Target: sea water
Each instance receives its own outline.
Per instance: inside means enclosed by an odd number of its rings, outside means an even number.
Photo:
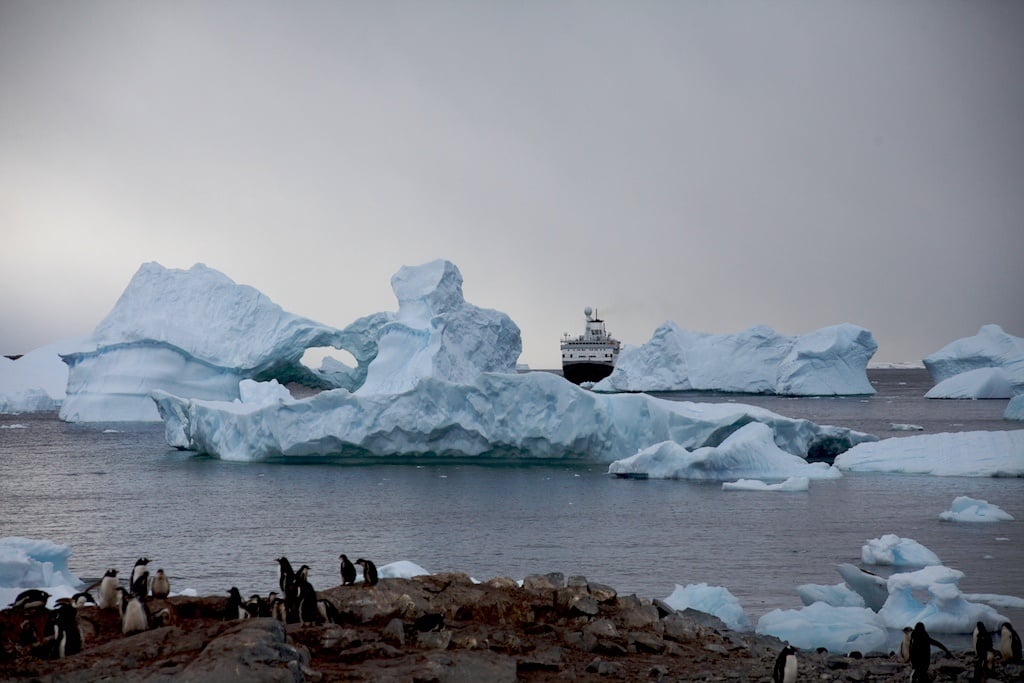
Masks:
[[[966,575],[959,585],[964,592],[1024,595],[1024,479],[963,478],[845,473],[840,480],[812,481],[808,492],[726,492],[716,483],[609,478],[606,464],[564,466],[444,464],[419,460],[383,465],[229,463],[168,448],[160,424],[72,425],[50,416],[0,416],[0,536],[43,538],[71,545],[70,569],[84,579],[99,577],[111,566],[126,574],[139,556],[146,556],[170,575],[173,590],[192,588],[203,594],[223,594],[234,585],[245,595],[272,591],[277,585],[276,557],[287,556],[294,566],[309,564],[313,586],[325,588],[339,583],[337,555],[368,558],[380,565],[407,559],[432,572],[461,571],[479,579],[553,572],[582,576],[646,598],[665,598],[679,585],[702,582],[730,589],[753,620],[771,609],[801,607],[794,587],[803,583],[840,584],[836,563],[859,563],[862,544],[887,533],[916,539]],[[875,397],[791,398],[698,394],[668,395],[672,399],[746,402],[764,406],[782,414],[872,432],[883,438],[914,433],[892,430],[892,424],[917,424],[928,432],[1023,428],[1024,424],[1002,420],[1006,401],[929,401],[922,396],[932,384],[923,370],[880,370],[869,373],[878,393]],[[1014,521],[986,524],[941,523],[939,516],[959,494],[987,500],[1014,515]],[[998,608],[1017,623],[1024,623],[1024,610]],[[867,567],[886,575],[888,568]]]

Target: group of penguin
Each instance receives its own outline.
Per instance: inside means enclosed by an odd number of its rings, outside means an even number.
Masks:
[[[170,580],[162,568],[151,577],[148,567],[150,559],[142,556],[134,565],[127,589],[119,584],[117,569],[108,569],[99,581],[71,597],[58,599],[47,617],[47,637],[42,646],[34,650],[40,654],[55,658],[64,658],[81,652],[83,640],[77,617],[77,610],[88,605],[101,609],[117,609],[120,615],[122,635],[128,635],[171,624],[174,620],[173,612],[167,606],[151,613],[148,603],[149,598],[164,599],[170,595]],[[224,615],[226,620],[260,617],[273,617],[287,623],[338,623],[338,611],[330,601],[317,598],[308,576],[310,569],[306,564],[294,571],[287,557],[276,558],[279,568],[279,584],[283,597],[272,591],[266,600],[255,594],[244,603],[237,587],[231,587]],[[356,564],[362,568],[365,587],[375,586],[380,579],[374,562],[359,557],[354,564],[343,553],[339,556],[342,585],[354,585],[357,577]],[[9,608],[26,612],[44,610],[51,594],[39,589],[30,589],[20,593]],[[30,621],[26,620],[22,626],[22,645],[30,645],[38,641]],[[96,599],[89,591],[96,588]]]
[[[913,627],[904,628],[899,657],[911,665],[911,683],[928,683],[930,679],[931,646],[939,648],[952,658],[950,651],[940,642],[930,637],[923,623],[919,622]],[[994,669],[996,658],[992,637],[983,623],[978,621],[973,634],[974,664],[973,683],[983,683]],[[796,683],[798,667],[796,649],[787,644],[777,657],[774,665],[772,677],[773,683]],[[1018,663],[1022,662],[1022,640],[1009,622],[1004,622],[1000,628],[1000,641],[999,652],[1003,662]]]

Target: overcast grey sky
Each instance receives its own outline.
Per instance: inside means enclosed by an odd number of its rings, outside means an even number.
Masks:
[[[507,312],[523,328],[524,363],[556,368],[560,334],[581,331],[583,306],[597,306],[614,335],[641,344],[666,319],[692,330],[727,333],[761,323],[791,335],[846,321],[870,328],[880,346],[875,361],[917,360],[990,321],[1024,337],[1024,3],[1018,2],[403,2],[0,2],[0,353],[17,353],[93,330],[143,261],[184,269],[200,261],[264,292],[287,310],[340,328],[366,313],[397,308],[388,280],[399,267],[447,257],[462,270],[468,301]]]

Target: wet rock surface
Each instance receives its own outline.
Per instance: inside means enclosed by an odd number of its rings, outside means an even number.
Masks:
[[[337,623],[284,624],[269,618],[222,621],[226,597],[151,599],[150,610],[169,609],[168,624],[129,636],[122,635],[118,613],[86,606],[77,613],[85,641],[81,653],[55,660],[52,638],[47,636],[47,610],[0,612],[0,679],[55,682],[94,681],[497,681],[623,680],[628,681],[770,681],[773,663],[783,644],[774,638],[730,631],[716,618],[690,610],[676,612],[662,602],[619,595],[609,587],[555,574],[527,577],[523,586],[503,577],[476,585],[463,574],[442,574],[405,579],[383,579],[375,587],[339,586],[318,593],[337,607]],[[884,681],[909,679],[909,666],[893,656],[848,656],[844,653],[799,652],[800,681]],[[971,681],[974,655],[962,652],[951,658],[936,653],[931,670],[933,681]],[[1024,666],[998,661],[988,681],[1024,681]]]

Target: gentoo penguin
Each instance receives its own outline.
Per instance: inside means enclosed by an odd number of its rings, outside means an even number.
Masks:
[[[96,601],[88,591],[80,592],[72,596],[71,603],[77,608],[81,608],[87,606],[96,606]]]
[[[977,621],[973,634],[973,645],[976,659],[982,661],[987,660],[989,654],[992,650],[992,639],[990,634],[982,621]]]
[[[276,593],[270,593],[273,597],[269,599],[270,607],[270,616],[275,619],[283,623],[287,623],[287,615],[285,603],[282,598],[278,597]]]
[[[145,603],[145,597],[141,595],[129,595],[125,592],[123,594],[126,600],[123,610],[122,619],[122,633],[125,635],[146,631],[149,627],[149,616],[148,609]]]
[[[340,615],[334,604],[329,600],[325,598],[317,600],[317,604],[321,618],[328,623],[333,624],[340,624]]]
[[[910,640],[913,629],[908,626],[903,628],[903,635],[899,651],[899,656],[902,661],[910,663]]]
[[[308,580],[308,575],[311,568],[307,565],[303,564],[296,573],[296,577],[304,580]]]
[[[364,587],[369,587],[374,586],[379,582],[377,569],[373,562],[359,557],[354,564],[359,565],[363,568]]]
[[[174,625],[176,619],[175,618],[174,613],[170,607],[164,607],[152,615],[153,626],[157,628],[159,627]]]
[[[120,597],[118,589],[117,569],[108,569],[105,573],[99,585],[98,592],[98,607],[102,609],[115,609],[120,607]]]
[[[340,572],[342,581],[342,585],[353,585],[357,575],[355,567],[345,554],[339,555],[340,562]]]
[[[244,604],[244,608],[250,618],[257,618],[266,615],[262,614],[265,610],[263,600],[258,594],[253,594]]]
[[[26,610],[39,608],[45,606],[50,596],[47,592],[37,589],[28,589],[18,594],[14,602],[9,605],[13,609],[19,609]]]
[[[158,569],[153,579],[151,589],[152,597],[160,599],[164,599],[168,597],[170,589],[169,579],[162,569]]]
[[[1020,663],[1022,659],[1022,640],[1009,621],[1002,624],[1000,631],[1000,652],[1004,662]]]
[[[321,623],[321,614],[317,599],[316,591],[308,580],[309,566],[303,565],[296,577],[296,583],[299,619],[300,623]]]
[[[275,560],[279,565],[279,584],[282,594],[287,594],[289,585],[294,582],[295,574],[287,558],[283,556]]]
[[[298,605],[298,596],[295,573],[286,557],[282,556],[276,560],[279,565],[279,585],[283,595],[286,617],[286,623],[293,623],[299,620]]]
[[[948,649],[937,641],[931,638],[922,622],[917,622],[911,633],[909,644],[909,656],[913,674],[912,681],[929,681],[929,671],[932,645],[941,648],[948,656],[952,656]]]
[[[141,557],[135,564],[133,568],[130,583],[130,592],[134,595],[145,597],[149,591],[149,572],[147,566],[150,561],[147,557]]]
[[[798,668],[795,648],[787,644],[779,654],[775,662],[772,675],[773,683],[795,683],[797,679],[797,670]]]
[[[245,619],[249,617],[249,613],[245,608],[241,595],[237,587],[233,587],[228,591],[229,597],[224,613],[224,620],[230,620]]]
[[[77,610],[71,603],[64,603],[59,606],[56,613],[56,631],[55,638],[57,649],[57,656],[62,659],[68,656],[76,654],[81,651],[82,638],[77,621]]]

